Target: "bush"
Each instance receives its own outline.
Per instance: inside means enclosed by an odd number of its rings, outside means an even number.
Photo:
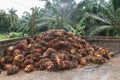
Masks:
[[[10,38],[16,38],[24,36],[23,35],[23,33],[22,32],[16,33],[17,32],[14,32],[10,33],[9,39]]]

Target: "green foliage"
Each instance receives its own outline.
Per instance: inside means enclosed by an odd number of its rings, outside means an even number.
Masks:
[[[1,40],[5,40],[9,39],[9,35],[7,34],[0,34],[0,42]]]
[[[118,8],[120,8],[120,0],[111,0],[112,2],[112,6],[113,4],[114,11],[117,11]]]
[[[74,1],[76,0],[40,0],[43,1],[46,3],[44,8],[35,7],[34,10],[34,34],[37,34],[43,31],[45,31],[51,29],[65,29],[68,31],[74,32],[72,33],[75,35],[80,36],[84,35],[93,36],[100,35],[105,36],[105,35],[109,36],[113,35],[113,34],[118,36],[120,33],[120,0],[109,0],[107,3],[106,0],[80,0],[79,4]],[[12,8],[8,10],[8,13],[2,10],[0,10],[0,33],[6,33],[15,32],[19,32],[17,33],[12,33],[11,33],[10,37],[16,37],[21,36],[21,34],[17,34],[21,31],[24,35],[25,34],[31,35],[32,31],[32,14],[28,12],[24,12],[22,18],[18,18],[18,17],[16,14],[17,9],[16,11],[14,8]]]
[[[105,30],[108,30],[114,28],[114,26],[103,25],[101,26],[95,26],[98,27],[93,29],[92,27],[92,30],[89,35],[90,36],[91,36],[95,35]]]
[[[11,33],[14,29],[15,25],[15,24],[18,20],[18,15],[15,13],[18,11],[13,8],[9,9],[8,10],[8,17],[10,21],[10,28],[9,29]]]
[[[94,19],[95,22],[93,23],[90,22],[90,23],[92,27],[90,27],[87,31],[88,35],[96,35],[94,34],[100,35],[102,33],[106,33],[103,35],[110,36],[112,35],[111,32],[118,34],[120,33],[120,3],[119,3],[120,1],[118,0],[110,0],[108,3],[104,1],[100,1],[102,2],[100,3],[95,4],[98,5],[95,7],[100,6],[96,9],[102,10],[96,13],[97,14],[91,13],[87,13],[86,16],[87,20],[89,19],[91,19],[89,20]],[[112,29],[114,31],[108,31]]]
[[[14,38],[23,37],[23,33],[22,32],[16,33],[18,32],[11,32],[9,36],[9,38]]]
[[[76,7],[77,7],[75,1],[73,0],[43,0],[46,2],[45,9],[44,7],[45,11],[45,12],[43,16],[43,17],[45,20],[45,21],[49,27],[47,28],[50,29],[59,29],[63,28],[63,23],[72,23],[72,22],[71,18]]]
[[[120,38],[120,34],[116,34],[117,38],[119,36]]]
[[[75,28],[73,28],[70,24],[66,23],[63,24],[65,29],[68,31],[72,32],[73,34],[77,36],[81,36],[85,34],[84,33],[85,26],[83,26],[83,23],[85,19],[83,17],[78,24],[77,24]]]
[[[32,14],[28,12],[24,12],[24,16],[23,14],[22,18],[19,19],[15,25],[14,29],[15,27],[15,31],[22,32],[25,34],[25,33],[31,35],[32,31]],[[41,28],[41,26],[46,24],[44,18],[42,18],[43,13],[44,15],[44,10],[38,7],[35,7],[34,10],[34,25],[35,23],[34,28],[34,33],[36,33],[40,32]]]
[[[0,10],[0,33],[5,33],[9,32],[10,22],[9,17],[8,19],[8,14],[5,14],[7,13],[3,10]]]
[[[9,34],[0,34],[0,40],[7,40],[11,38],[19,38],[24,36],[25,37],[29,36],[26,34],[21,33],[23,32],[12,32]]]
[[[78,4],[74,1],[76,0],[41,0],[46,2],[45,7],[46,8],[39,8],[35,7],[34,14],[34,21],[35,25],[34,27],[35,33],[39,33],[42,29],[46,30],[53,29],[58,29],[65,28],[62,26],[68,26],[72,32],[76,35],[82,35],[80,34],[84,35],[86,33],[81,31],[85,29],[84,24],[85,26],[85,22],[82,22],[82,17],[83,17],[86,12],[90,12],[97,13],[98,9],[97,11],[96,3],[100,2],[96,0],[81,0]],[[16,24],[14,28],[15,29],[19,31],[23,31],[21,32],[26,33],[30,35],[31,35],[32,26],[31,22],[32,24],[32,15],[30,13],[26,12],[25,12],[22,18],[20,19],[19,20]],[[101,1],[103,0],[99,0]],[[81,22],[78,22],[79,21]],[[81,24],[82,23],[82,26]]]
[[[9,11],[9,13],[5,13],[7,12],[3,10],[0,10],[0,33],[7,33],[13,31],[12,27],[13,28],[14,28],[14,24],[15,24],[18,18],[18,16],[16,14],[16,10],[13,8],[12,7]]]
[[[63,23],[64,27],[66,30],[72,32],[75,36],[75,30],[71,25],[67,23]]]

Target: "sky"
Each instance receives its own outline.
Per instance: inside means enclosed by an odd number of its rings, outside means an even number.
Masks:
[[[0,3],[0,10],[5,10],[7,13],[8,9],[11,9],[12,7],[16,10],[18,10],[16,13],[20,18],[25,10],[26,11],[31,12],[30,8],[37,6],[39,7],[43,7],[45,4],[42,0],[42,2],[38,0],[1,0]],[[79,2],[81,0],[76,0],[76,2]]]
[[[20,18],[25,10],[26,11],[31,12],[30,8],[37,6],[42,7],[43,7],[44,3],[42,3],[38,0],[1,0],[0,3],[0,10],[5,10],[7,13],[8,9],[11,9],[12,7],[16,10],[18,10],[17,13]]]

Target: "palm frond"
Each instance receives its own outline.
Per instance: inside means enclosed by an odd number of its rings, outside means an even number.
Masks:
[[[96,28],[92,30],[90,34],[88,35],[90,36],[94,35],[104,30],[108,29],[112,29],[114,26],[103,25],[101,26],[96,26]]]
[[[96,20],[98,20],[104,23],[111,24],[111,23],[108,19],[104,19],[100,17],[97,15],[89,13],[86,13],[85,16],[86,18],[90,17]]]
[[[64,28],[68,31],[73,32],[74,35],[75,30],[71,25],[67,23],[63,23]]]

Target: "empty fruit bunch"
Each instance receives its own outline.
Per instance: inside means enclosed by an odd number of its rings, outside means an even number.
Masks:
[[[100,64],[104,63],[108,60],[110,59],[113,54],[113,52],[111,52],[106,48],[94,46],[91,45],[83,39],[79,37],[75,36],[70,32],[67,32],[63,30],[49,30],[51,31],[44,32],[38,35],[36,35],[32,38],[25,39],[20,42],[16,45],[14,46],[10,46],[4,51],[4,55],[0,58],[0,69],[5,69],[7,72],[7,74],[12,74],[16,73],[20,70],[22,70],[26,72],[30,72],[37,69],[38,70],[56,71],[69,69],[74,68],[75,68],[79,65],[85,65],[91,63]]]

